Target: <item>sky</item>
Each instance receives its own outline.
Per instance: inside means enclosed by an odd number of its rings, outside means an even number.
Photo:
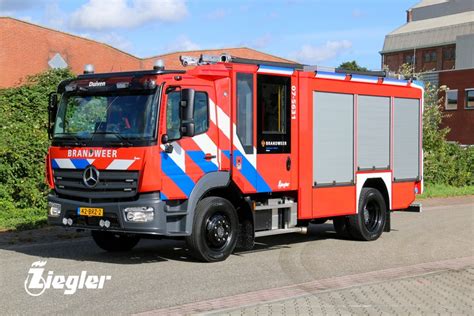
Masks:
[[[420,1],[418,0],[230,0],[225,1],[211,0],[0,0],[0,16],[10,16],[33,23],[103,42],[142,58],[176,51],[246,46],[261,51],[307,64],[337,67],[341,62],[355,60],[361,65],[374,70],[381,68],[381,60],[379,52],[382,48],[385,35],[405,23],[407,9]]]

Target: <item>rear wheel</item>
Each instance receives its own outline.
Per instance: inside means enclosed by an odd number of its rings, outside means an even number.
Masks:
[[[185,239],[194,257],[201,260],[209,262],[222,261],[226,259],[233,251],[236,245],[238,237],[238,219],[235,208],[228,200],[218,197],[207,197],[200,201],[197,206],[195,212],[192,234]]]
[[[93,239],[98,246],[104,250],[112,252],[132,250],[131,249],[136,246],[140,239],[138,236],[129,234],[122,234],[110,232],[102,231],[92,231],[91,233]]]
[[[386,205],[383,196],[377,189],[371,188],[363,188],[361,191],[359,201],[358,214],[349,217],[348,220],[350,234],[356,239],[365,241],[369,241],[378,239],[382,233],[386,222]]]

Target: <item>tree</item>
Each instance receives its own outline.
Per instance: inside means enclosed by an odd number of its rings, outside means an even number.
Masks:
[[[351,71],[359,71],[363,72],[366,71],[370,71],[365,67],[363,67],[358,64],[355,60],[351,61],[347,61],[342,63],[337,67],[339,68]]]
[[[447,142],[446,137],[450,130],[446,127],[440,128],[442,120],[445,115],[442,110],[445,91],[440,89],[429,82],[425,82],[424,87],[423,137],[424,161],[424,178],[427,183],[436,184],[446,184],[460,187],[474,184],[474,147],[466,148],[462,148],[457,144],[451,142]],[[398,73],[404,77],[409,78],[413,76],[417,78],[423,78],[423,74],[418,74],[414,73],[412,65],[404,64],[399,68]]]

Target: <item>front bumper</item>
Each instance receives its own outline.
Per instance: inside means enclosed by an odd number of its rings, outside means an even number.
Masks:
[[[61,205],[61,211],[60,215],[56,217],[48,215],[48,223],[51,225],[84,229],[129,233],[171,236],[186,236],[190,230],[186,228],[186,220],[187,212],[173,212],[169,211],[165,201],[160,200],[159,192],[140,194],[137,200],[124,202],[88,203],[59,197],[53,192],[48,195],[48,202],[56,203]],[[140,223],[126,221],[124,209],[128,207],[140,207],[142,206],[154,208],[154,218],[152,221]],[[104,208],[104,213],[103,217],[93,217],[79,216],[76,210],[80,207],[85,207]],[[109,228],[100,227],[98,222],[102,219],[109,220],[111,224]],[[63,225],[63,218],[72,219],[73,225]]]

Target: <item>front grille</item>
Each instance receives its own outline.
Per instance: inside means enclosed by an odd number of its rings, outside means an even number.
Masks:
[[[84,184],[83,177],[84,170],[70,169],[55,169],[53,172],[56,190],[58,194],[73,197],[92,199],[121,199],[132,198],[137,194],[138,182],[138,171],[121,171],[101,170],[100,173],[99,181],[95,187],[91,188],[88,187]]]

